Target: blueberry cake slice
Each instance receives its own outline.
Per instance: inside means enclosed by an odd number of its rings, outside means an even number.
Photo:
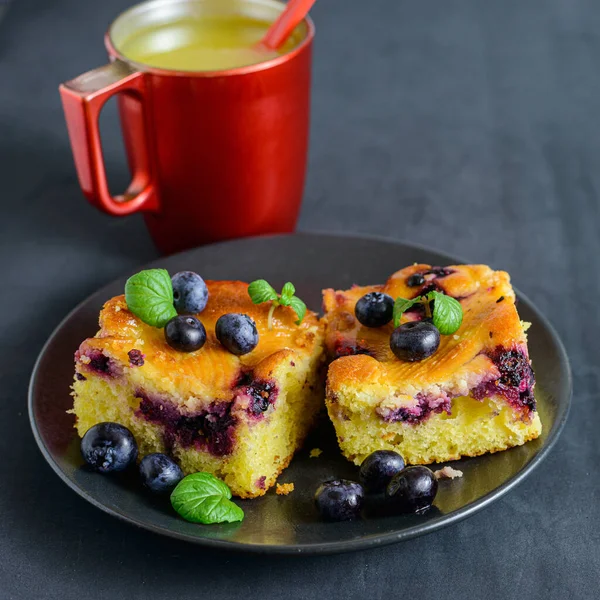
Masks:
[[[327,379],[326,402],[328,413],[335,427],[340,447],[345,457],[358,464],[373,451],[383,449],[396,450],[411,464],[427,464],[503,450],[537,438],[542,431],[533,391],[535,380],[529,358],[524,324],[520,321],[515,305],[515,297],[508,274],[482,265],[463,265],[443,268],[417,264],[396,272],[382,285],[352,288],[346,291],[324,290],[326,347],[331,359]],[[375,328],[364,327],[355,318],[355,305],[362,296],[373,291],[383,292],[394,298],[414,298],[432,291],[442,292],[459,300],[463,311],[463,323],[453,335],[442,335],[439,347],[433,355],[419,362],[406,362],[396,358],[389,346],[393,323]],[[424,304],[417,304],[402,316],[402,322],[424,320]]]
[[[76,353],[73,392],[77,431],[82,436],[94,424],[105,421],[116,422],[129,428],[138,442],[141,456],[153,452],[167,452],[177,460],[186,474],[201,471],[210,472],[226,482],[234,495],[245,498],[263,495],[273,484],[301,444],[323,402],[320,368],[324,359],[322,326],[314,313],[308,312],[300,325],[296,325],[297,316],[290,307],[277,307],[271,331],[267,326],[269,303],[253,305],[248,295],[247,284],[235,281],[208,282],[209,298],[207,306],[198,317],[206,327],[207,341],[202,349],[189,353],[176,351],[166,343],[163,331],[145,324],[128,310],[124,296],[112,297],[100,312],[100,329],[96,336],[84,341]],[[249,353],[239,357],[226,350],[215,338],[215,322],[225,313],[245,313],[255,320],[259,334],[259,344]]]

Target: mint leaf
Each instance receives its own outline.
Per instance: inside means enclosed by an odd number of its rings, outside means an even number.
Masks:
[[[280,297],[280,304],[285,306],[289,306],[291,299],[295,292],[295,287],[291,282],[287,282],[283,287]]]
[[[279,296],[279,304],[283,306],[289,306],[291,299],[295,292],[295,286],[290,282],[285,283]]]
[[[421,298],[419,297],[412,299],[407,299],[399,297],[395,301],[393,309],[393,322],[394,328],[399,326],[402,314],[408,310],[417,303],[421,302]]]
[[[242,509],[231,501],[231,491],[226,484],[211,474],[203,472],[199,472],[186,476],[180,481],[171,494],[171,504],[178,514],[186,520],[195,523],[209,524],[241,521],[245,517]]]
[[[249,296],[254,304],[258,304],[272,300],[277,300],[278,296],[274,288],[264,279],[260,279],[249,284],[248,289]]]
[[[462,307],[456,299],[439,292],[433,291],[428,294],[428,299],[434,301],[433,310],[433,323],[443,335],[449,335],[455,333],[459,328],[463,319],[463,314]]]
[[[305,304],[301,299],[296,296],[292,296],[290,300],[290,306],[295,312],[298,318],[298,319],[295,323],[296,325],[300,325],[307,311],[307,308]]]
[[[174,305],[173,292],[171,279],[166,269],[151,269],[141,271],[128,279],[125,285],[125,297],[128,309],[145,323],[151,326],[160,328],[164,327],[169,320],[177,315]]]

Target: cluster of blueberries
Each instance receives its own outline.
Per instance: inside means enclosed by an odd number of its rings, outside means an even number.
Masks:
[[[395,511],[401,513],[422,512],[431,506],[436,496],[438,484],[433,472],[425,466],[406,466],[401,455],[393,451],[382,450],[371,453],[362,463],[359,473],[359,482],[344,480],[331,480],[320,485],[315,494],[316,505],[323,518],[337,521],[357,518],[363,506],[366,493],[385,493],[386,500]],[[95,471],[105,474],[125,471],[134,465],[138,456],[138,447],[132,432],[120,423],[104,422],[91,427],[81,439],[81,453],[86,463]],[[152,492],[160,494],[170,493],[184,476],[180,467],[172,458],[162,453],[152,453],[143,457],[138,465],[139,474],[143,485]]]
[[[325,482],[318,487],[315,496],[316,505],[322,517],[327,520],[334,521],[350,520],[358,518],[363,507],[366,493],[376,494],[384,492],[386,503],[395,513],[420,513],[431,507],[437,493],[438,483],[434,473],[425,466],[406,466],[403,457],[394,451],[380,450],[372,453],[362,462],[359,473],[359,482],[347,480],[333,480]]]
[[[394,329],[390,338],[390,347],[395,356],[401,360],[413,362],[422,360],[432,355],[438,349],[441,337],[438,328],[428,320],[407,322]],[[372,328],[381,327],[393,320],[394,300],[390,295],[379,292],[371,292],[361,297],[355,305],[355,314],[357,319],[362,325]]]
[[[81,453],[84,460],[93,470],[105,474],[124,471],[134,465],[138,455],[138,447],[135,439],[130,430],[121,424],[110,422],[104,422],[95,425],[86,432],[81,441]],[[139,466],[139,473],[143,485],[151,491],[157,493],[170,493],[184,476],[183,472],[177,463],[164,453],[153,453],[145,456],[141,459]]]
[[[208,289],[202,277],[192,271],[183,271],[175,274],[172,278],[174,305],[178,315],[170,320],[166,325],[164,330],[166,342],[176,350],[184,352],[191,352],[202,348],[206,341],[206,329],[199,319],[191,315],[201,313],[206,306],[208,299]],[[255,322],[247,314],[233,313],[228,313],[221,316],[216,322],[215,333],[218,340],[230,353],[240,356],[249,353],[257,346],[259,338]]]

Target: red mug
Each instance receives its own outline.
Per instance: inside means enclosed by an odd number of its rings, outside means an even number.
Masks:
[[[157,246],[162,252],[170,253],[201,244],[227,239],[262,234],[294,231],[302,199],[306,168],[309,124],[311,55],[314,26],[308,17],[302,24],[302,40],[288,52],[265,62],[226,70],[191,72],[159,69],[136,63],[121,54],[118,48],[122,37],[146,22],[168,21],[185,15],[188,9],[200,10],[215,0],[150,0],[128,10],[113,22],[104,38],[110,62],[61,85],[60,91],[77,172],[81,188],[90,202],[108,214],[121,216],[140,211]],[[123,195],[113,197],[108,189],[98,124],[99,115],[105,102],[116,93],[126,151],[132,176],[130,185]],[[284,7],[283,3],[273,0],[245,0],[231,5],[255,11],[274,20]]]

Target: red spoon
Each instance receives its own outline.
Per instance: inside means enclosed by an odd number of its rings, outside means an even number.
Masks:
[[[279,17],[271,26],[264,37],[259,44],[260,45],[269,49],[274,50],[278,49],[288,38],[297,25],[303,20],[316,0],[289,0],[286,7]]]

